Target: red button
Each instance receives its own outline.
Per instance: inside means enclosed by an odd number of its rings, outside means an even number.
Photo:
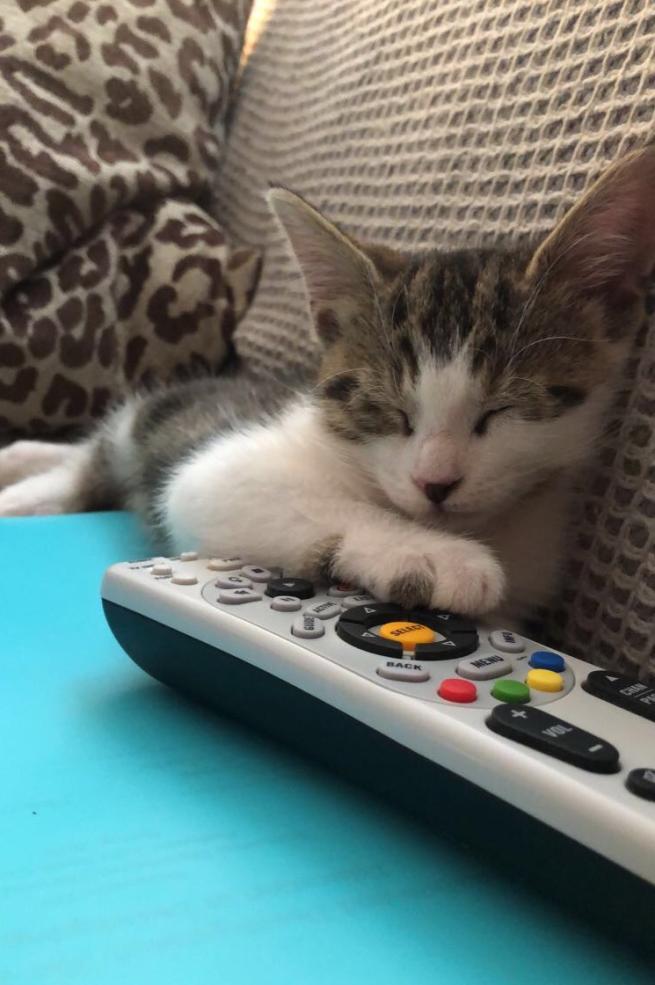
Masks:
[[[475,685],[468,681],[459,679],[447,679],[442,681],[438,689],[439,696],[449,701],[459,703],[469,703],[475,701],[477,697],[477,689]]]

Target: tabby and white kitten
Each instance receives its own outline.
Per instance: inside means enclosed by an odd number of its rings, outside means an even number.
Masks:
[[[612,167],[536,249],[476,250],[409,256],[355,242],[298,197],[283,189],[271,190],[268,201],[287,234],[303,274],[323,355],[318,381],[253,381],[240,377],[197,381],[133,399],[113,412],[93,436],[77,446],[19,442],[0,452],[0,515],[53,513],[124,504],[140,512],[173,550],[195,547],[204,553],[236,554],[310,578],[338,577],[405,606],[429,606],[517,621],[548,600],[555,588],[567,501],[574,473],[593,447],[620,365],[644,317],[647,281],[655,259],[655,147],[647,147]]]

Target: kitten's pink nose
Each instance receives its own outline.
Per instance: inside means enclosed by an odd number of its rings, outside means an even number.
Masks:
[[[420,480],[414,479],[415,484],[419,487],[429,500],[437,505],[443,503],[461,482],[461,477],[452,481],[439,483],[425,482]]]

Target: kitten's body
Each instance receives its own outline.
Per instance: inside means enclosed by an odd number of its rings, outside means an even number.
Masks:
[[[325,354],[317,380],[254,381],[241,377],[202,381],[134,399],[113,413],[90,440],[74,447],[21,442],[0,453],[0,516],[126,505],[140,512],[173,550],[194,547],[208,553],[237,554],[314,578],[336,576],[406,605],[428,605],[478,615],[493,611],[506,622],[518,621],[549,600],[556,586],[567,498],[578,467],[588,458],[634,330],[643,318],[645,280],[655,256],[655,152],[649,149],[614,168],[535,252],[470,252],[410,258],[353,243],[291,193],[277,192],[272,202],[299,260]]]

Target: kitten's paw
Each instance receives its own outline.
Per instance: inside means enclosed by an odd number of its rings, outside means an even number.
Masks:
[[[64,462],[69,455],[72,447],[70,444],[61,444],[37,441],[19,440],[0,450],[0,489],[16,483],[28,477],[43,473]]]
[[[490,551],[481,544],[463,539],[454,539],[435,544],[432,548],[424,542],[422,553],[408,551],[387,555],[382,569],[369,571],[365,577],[359,579],[374,595],[384,601],[392,601],[408,609],[427,607],[452,611],[467,615],[476,616],[489,612],[498,606],[503,596],[506,582],[502,567]]]
[[[70,485],[67,476],[61,476],[59,468],[48,472],[28,478],[7,487],[0,492],[0,517],[59,514],[72,511],[73,507]]]
[[[431,558],[436,574],[431,601],[432,608],[445,609],[467,615],[476,616],[490,612],[500,604],[506,588],[506,578],[501,565],[491,552],[481,544],[464,540],[458,540],[440,548]]]

